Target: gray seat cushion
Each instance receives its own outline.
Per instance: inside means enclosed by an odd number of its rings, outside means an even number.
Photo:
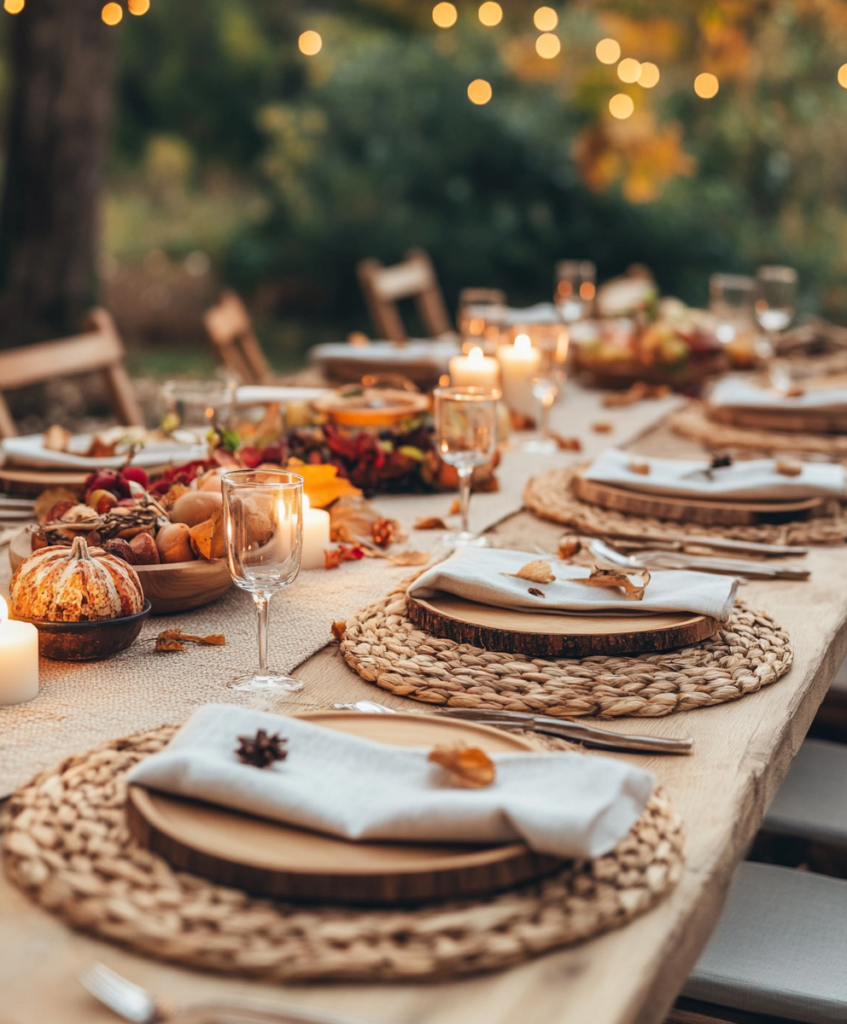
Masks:
[[[683,991],[684,996],[730,1008],[773,1015],[808,1024],[843,1024],[847,1019],[847,881],[771,865],[747,862],[741,864],[734,878],[722,916]]]
[[[847,847],[847,745],[808,738],[801,746],[765,817],[763,829],[781,835],[800,837],[813,841],[830,843]]]

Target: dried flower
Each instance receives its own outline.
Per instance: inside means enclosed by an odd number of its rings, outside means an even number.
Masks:
[[[332,637],[340,643],[344,638],[346,627],[346,621],[334,621],[331,626]]]
[[[646,569],[628,573],[620,570],[606,569],[594,565],[590,577],[576,579],[572,581],[586,586],[603,587],[618,587],[623,589],[627,598],[638,601],[643,599],[645,590],[650,580],[650,574]],[[637,584],[632,582],[629,576],[640,577],[642,582]]]
[[[288,751],[284,749],[287,740],[282,738],[279,733],[269,734],[263,729],[259,729],[254,736],[238,736],[239,746],[234,751],[242,763],[262,769],[277,761],[282,761],[286,759]]]
[[[802,475],[802,464],[796,460],[786,459],[781,459],[777,461],[775,466],[777,473],[790,477],[796,477]]]
[[[431,517],[417,517],[414,523],[414,530],[446,530],[449,528],[442,518],[433,516]]]
[[[358,561],[365,557],[365,550],[360,546],[356,545],[352,546],[339,543],[335,549],[327,549],[324,551],[325,559],[325,569],[333,569],[339,567],[342,562],[351,561]]]
[[[186,634],[177,629],[169,629],[160,633],[156,639],[156,650],[160,652],[173,652],[185,650],[185,643],[195,643],[201,645],[209,645],[220,646],[225,645],[225,638],[223,634],[208,635],[204,637]]]
[[[385,518],[381,518],[372,524],[371,529],[371,533],[373,541],[378,547],[385,549],[392,543],[395,537],[396,529],[396,521]]]
[[[534,560],[525,565],[515,573],[501,573],[504,575],[526,580],[535,583],[548,584],[554,582],[556,578],[548,562],[541,560]]]
[[[469,788],[482,788],[490,785],[494,782],[496,774],[496,765],[484,751],[475,747],[469,747],[463,744],[458,744],[453,746],[440,746],[433,749],[428,756],[428,760],[437,764],[451,773],[455,781]]]
[[[529,594],[537,597],[544,598],[546,596],[543,592],[536,588],[533,587],[528,590]]]

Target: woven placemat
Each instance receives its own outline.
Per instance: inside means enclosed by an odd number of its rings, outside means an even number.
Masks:
[[[487,650],[436,637],[418,628],[406,615],[406,590],[411,578],[383,598],[370,604],[347,620],[341,650],[348,664],[364,679],[394,693],[432,704],[460,707],[506,709],[559,716],[656,717],[736,700],[776,681],[788,671],[793,659],[788,633],[764,613],[751,611],[738,602],[729,621],[717,634],[701,643],[669,652],[631,656],[596,656],[580,659],[547,659],[517,660],[515,655]]]
[[[576,496],[571,485],[580,466],[571,466],[546,472],[530,480],[524,491],[524,505],[538,516],[566,525],[573,531],[584,535],[637,540],[646,537],[664,537],[701,536],[706,533],[721,537],[749,541],[782,544],[843,544],[847,538],[847,517],[840,505],[836,514],[787,523],[725,526],[681,522],[631,515],[589,504]]]
[[[582,940],[622,925],[651,907],[678,882],[683,860],[683,829],[665,794],[656,789],[640,821],[612,852],[597,860],[574,862],[546,880],[488,898],[396,910],[367,910],[330,907],[301,907],[262,900],[171,868],[165,860],[140,846],[128,831],[123,806],[126,798],[125,773],[140,759],[163,748],[177,727],[167,726],[106,743],[47,770],[13,796],[3,814],[5,868],[10,879],[38,903],[76,927],[165,960],[216,971],[266,977],[282,981],[326,979],[426,979],[503,968],[550,949]]]
[[[799,432],[788,432],[740,427],[713,421],[707,415],[704,402],[692,402],[679,410],[668,415],[667,422],[671,429],[680,435],[703,444],[711,449],[739,448],[771,453],[776,452],[814,453],[847,459],[847,435],[833,435]]]

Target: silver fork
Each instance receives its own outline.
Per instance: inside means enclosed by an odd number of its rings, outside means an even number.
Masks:
[[[653,568],[658,569],[692,569],[722,575],[730,575],[753,579],[781,579],[804,580],[809,578],[811,570],[782,565],[756,563],[705,556],[692,556],[663,551],[641,551],[636,555],[626,555],[600,539],[596,539],[589,542],[589,550],[595,557],[620,566],[635,569]]]
[[[367,1024],[364,1020],[280,1006],[252,999],[206,1002],[182,1008],[177,1008],[156,999],[152,993],[130,981],[97,961],[78,975],[78,980],[91,995],[131,1024],[154,1024],[168,1021],[176,1024],[180,1021],[208,1024]]]

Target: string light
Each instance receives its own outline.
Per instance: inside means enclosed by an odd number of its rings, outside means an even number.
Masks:
[[[19,14],[24,8],[25,4],[25,0],[4,0],[3,7],[6,12],[13,15]]]
[[[536,43],[536,50],[539,56],[545,59],[553,59],[558,55],[561,49],[561,41],[557,35],[550,33],[544,33],[537,38]]]
[[[660,71],[657,65],[651,62],[645,62],[641,64],[641,73],[637,83],[644,88],[653,88],[660,81]]]
[[[611,38],[604,38],[598,42],[595,49],[595,53],[598,60],[602,63],[610,65],[617,63],[621,54],[621,48],[619,43],[615,40]]]
[[[147,13],[150,8],[150,0],[127,0],[127,5],[129,13],[135,16],[141,16]]]
[[[468,85],[467,94],[470,101],[476,105],[485,105],[491,100],[493,93],[492,87],[488,81],[483,79],[475,79]]]
[[[628,84],[633,84],[637,82],[641,76],[642,70],[640,62],[633,58],[629,57],[622,60],[617,67],[617,74],[621,81]]]
[[[458,12],[456,7],[453,3],[447,2],[440,2],[432,9],[432,17],[433,21],[437,27],[446,29],[451,27],[456,23],[458,16]]]
[[[499,24],[503,18],[503,10],[500,4],[492,0],[486,0],[479,8],[478,15],[480,22],[487,27],[493,27]]]
[[[711,99],[719,92],[719,82],[716,75],[706,72],[700,74],[695,78],[694,85],[694,90],[697,96],[704,99]]]
[[[839,85],[847,90],[847,64],[843,64],[839,69],[837,75],[837,80]]]
[[[534,14],[533,21],[535,28],[541,32],[551,32],[557,27],[559,20],[558,13],[551,7],[544,6],[536,10]]]
[[[101,15],[102,21],[109,26],[115,26],[120,23],[123,17],[123,9],[117,2],[109,2],[102,8]]]
[[[300,35],[298,41],[298,45],[300,52],[307,56],[313,56],[320,52],[322,45],[322,38],[319,33],[313,30],[307,30]]]
[[[618,93],[611,97],[609,104],[609,110],[613,117],[623,120],[629,118],[632,114],[634,110],[634,102],[629,95],[622,93]]]

